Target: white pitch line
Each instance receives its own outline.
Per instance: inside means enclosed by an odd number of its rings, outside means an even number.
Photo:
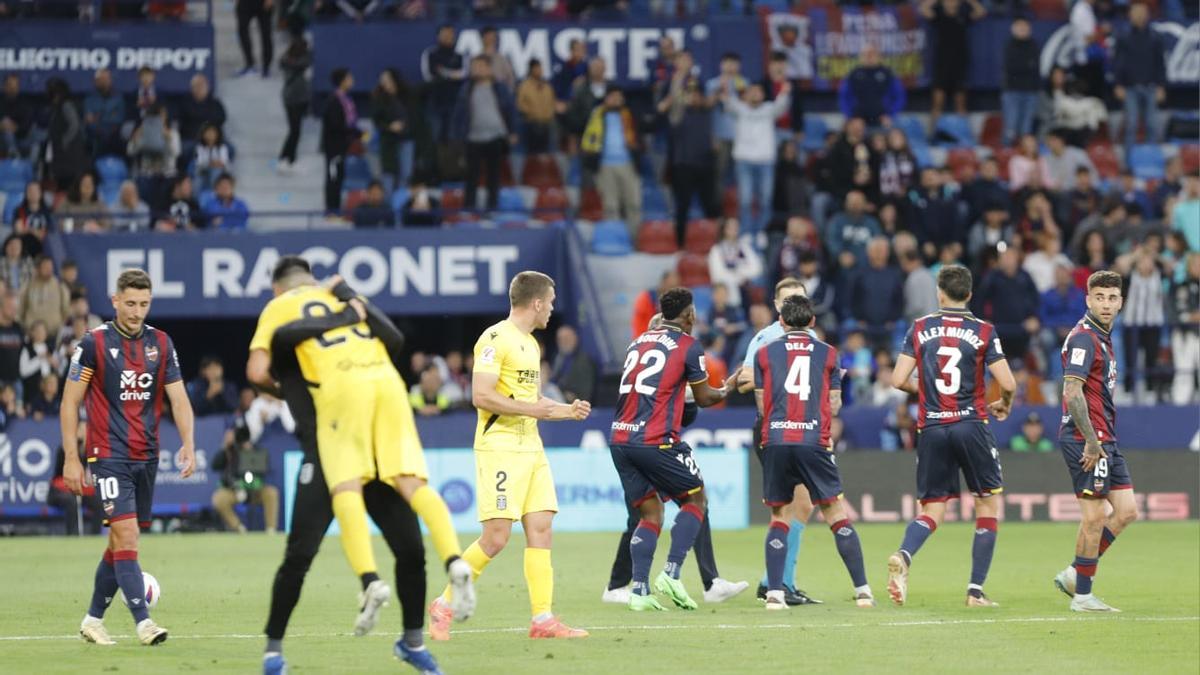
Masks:
[[[842,629],[884,627],[950,626],[1025,623],[1054,623],[1100,621],[1173,622],[1200,622],[1200,616],[1173,617],[1068,616],[1064,617],[1039,617],[984,619],[903,621],[875,623],[858,623],[772,624],[716,624],[712,625],[674,624],[597,626],[587,627],[588,631],[610,631],[633,630],[657,631],[666,630],[693,630],[697,628],[711,628],[727,630]],[[171,635],[170,640],[221,639],[264,639],[263,634],[214,634],[210,635]],[[79,640],[79,635],[37,635],[33,636],[0,636],[0,641],[32,641]],[[455,630],[453,634],[491,634],[524,632],[528,629],[524,627],[488,628]],[[331,632],[289,634],[287,638],[315,638],[348,637],[353,634]],[[133,635],[113,635],[114,638],[133,639]],[[384,633],[370,637],[390,637]]]

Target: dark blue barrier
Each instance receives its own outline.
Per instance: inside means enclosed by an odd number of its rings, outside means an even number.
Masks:
[[[529,269],[545,272],[559,281],[559,296],[570,299],[570,271],[565,262],[564,232],[552,229],[451,230],[427,229],[356,231],[288,232],[274,234],[195,232],[160,234],[68,234],[53,238],[51,249],[59,260],[70,257],[79,263],[80,281],[88,288],[92,307],[105,307],[119,272],[130,267],[146,268],[154,284],[154,315],[162,317],[219,316],[223,318],[256,317],[271,297],[270,273],[281,254],[302,253],[313,265],[318,278],[339,272],[353,287],[389,313],[413,315],[430,314],[506,314],[509,281],[516,272]],[[573,302],[559,308],[570,313]]]
[[[571,39],[585,39],[590,54],[604,57],[609,66],[609,77],[622,85],[646,85],[653,77],[659,36],[666,34],[694,54],[701,78],[717,76],[720,54],[735,51],[743,58],[743,74],[757,79],[771,51],[783,51],[789,57],[789,74],[817,91],[833,91],[848,71],[856,66],[864,43],[877,44],[885,61],[911,87],[928,87],[931,71],[930,39],[913,6],[895,8],[812,8],[800,13],[764,13],[759,17],[730,17],[701,22],[667,22],[636,18],[628,23],[500,23],[500,49],[512,62],[518,78],[523,78],[533,57],[554,67],[566,60]],[[409,82],[424,82],[420,67],[421,53],[435,42],[436,22],[386,22],[361,24],[346,22],[314,25],[314,87],[320,92],[330,91],[329,73],[336,67],[348,67],[355,76],[356,91],[369,92],[383,68],[397,68]],[[1004,47],[1010,36],[1010,19],[1000,17],[981,20],[970,27],[968,89],[993,90],[1000,88]],[[1200,26],[1156,21],[1154,25],[1163,40],[1169,78],[1172,86],[1193,87],[1200,78]],[[1043,45],[1042,68],[1046,74],[1054,64],[1070,65],[1073,53],[1064,22],[1034,21],[1034,38]],[[457,50],[466,56],[480,52],[479,24],[460,28]]]
[[[207,24],[173,23],[128,23],[91,25],[78,23],[21,20],[4,23],[0,30],[0,72],[19,74],[25,91],[40,91],[51,77],[62,77],[75,93],[92,91],[94,72],[100,68],[109,68],[113,73],[115,91],[136,91],[138,84],[137,71],[145,65],[157,70],[156,86],[160,93],[183,93],[188,91],[191,77],[201,72],[214,81],[215,67],[213,28]]]
[[[17,515],[30,515],[45,506],[50,483],[53,478],[61,435],[58,419],[42,421],[19,420],[10,424],[6,432],[0,435],[0,516],[7,512]],[[176,461],[180,440],[175,427],[166,421],[160,427],[161,447],[155,495],[155,505],[164,505],[167,511],[194,510],[209,503],[212,492],[219,483],[219,476],[208,468],[211,460],[220,449],[226,423],[225,418],[204,418],[197,420],[195,430],[197,470],[187,480],[181,477]],[[273,471],[281,471],[281,467],[272,467]]]
[[[1151,407],[1127,407],[1119,409],[1117,431],[1122,448],[1150,450],[1178,450],[1187,448],[1200,429],[1200,415],[1195,408],[1163,405]],[[684,430],[683,439],[695,447],[749,448],[754,415],[751,407],[700,411],[695,424]],[[596,408],[584,423],[539,423],[539,430],[546,446],[607,449],[608,432],[614,411],[609,408]],[[439,417],[418,419],[418,424],[425,448],[470,447],[474,435],[475,413],[456,413]],[[839,416],[844,423],[846,437],[852,448],[877,448],[888,410],[880,408],[853,407],[844,409]],[[1018,407],[1006,422],[992,422],[994,434],[1000,447],[1007,447],[1008,440],[1019,431],[1020,423],[1030,411],[1037,411],[1042,417],[1048,438],[1056,438],[1060,409],[1052,407]]]

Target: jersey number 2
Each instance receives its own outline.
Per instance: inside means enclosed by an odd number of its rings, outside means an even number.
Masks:
[[[662,352],[652,350],[641,354],[640,363],[644,367],[637,375],[632,385],[626,381],[639,362],[638,353],[633,350],[627,355],[619,388],[619,393],[623,395],[633,390],[642,395],[651,396],[655,394],[655,388],[645,384],[645,380],[659,373],[665,367],[666,359]]]
[[[811,368],[811,356],[797,356],[792,362],[784,384],[785,391],[796,396],[802,401],[807,401],[811,393],[811,384],[810,380]]]
[[[945,362],[940,371],[941,376],[935,382],[935,386],[938,392],[944,395],[953,395],[959,392],[961,385],[961,371],[958,365],[962,358],[962,351],[956,348],[942,345],[936,352],[937,356],[946,358]]]

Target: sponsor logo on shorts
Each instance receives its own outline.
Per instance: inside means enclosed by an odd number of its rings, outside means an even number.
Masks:
[[[927,411],[926,415],[927,419],[950,419],[972,415],[973,411],[969,409],[959,409],[961,410],[945,411]]]
[[[770,430],[806,430],[810,431],[817,430],[819,425],[818,421],[814,420],[805,421],[785,420],[777,420],[771,422],[769,426]]]
[[[496,509],[500,511],[506,510],[507,506],[507,496],[502,494],[496,496]]]

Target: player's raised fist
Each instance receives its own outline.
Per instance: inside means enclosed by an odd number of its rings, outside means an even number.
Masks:
[[[583,400],[575,400],[570,407],[570,418],[577,421],[585,420],[590,414],[591,410],[591,406],[590,402]]]

